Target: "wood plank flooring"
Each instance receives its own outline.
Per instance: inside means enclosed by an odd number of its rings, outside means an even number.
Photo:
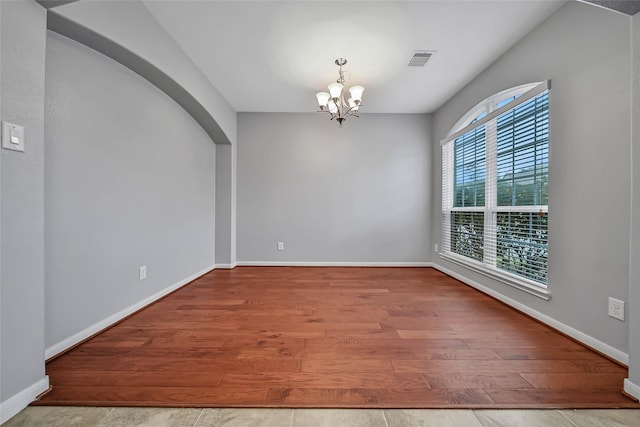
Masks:
[[[497,301],[433,269],[429,268],[242,267],[232,270],[213,271],[47,364],[46,370],[53,388],[37,405],[244,407],[466,408],[640,408],[639,404],[620,393],[628,370]]]

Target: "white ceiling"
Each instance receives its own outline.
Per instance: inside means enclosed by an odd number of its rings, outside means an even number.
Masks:
[[[145,0],[144,4],[234,108],[241,112],[312,112],[316,110],[315,93],[337,78],[336,57],[348,58],[346,69],[353,74],[344,86],[359,84],[365,87],[361,112],[386,113],[432,113],[496,59],[561,6],[565,1],[544,0],[394,1],[236,1]],[[415,50],[437,51],[424,68],[406,66]]]

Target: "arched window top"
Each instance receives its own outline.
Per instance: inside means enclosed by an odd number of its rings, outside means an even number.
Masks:
[[[449,136],[472,123],[481,119],[491,112],[505,105],[541,83],[542,82],[534,82],[507,89],[490,96],[479,103],[465,114],[451,129],[447,135]]]

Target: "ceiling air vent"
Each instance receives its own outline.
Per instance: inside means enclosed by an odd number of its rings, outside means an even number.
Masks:
[[[410,60],[408,64],[408,66],[413,67],[420,67],[424,66],[433,54],[433,52],[425,51],[415,51],[413,56]]]

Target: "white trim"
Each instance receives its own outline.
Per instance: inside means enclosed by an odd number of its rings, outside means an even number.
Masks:
[[[29,405],[39,395],[49,388],[49,377],[45,375],[44,377],[6,400],[0,403],[0,424],[4,423]]]
[[[468,125],[446,137],[445,139],[441,140],[441,145],[444,145],[469,131],[487,123],[494,118],[499,116],[505,112],[511,110],[542,93],[545,91],[550,89],[550,80],[545,80],[536,86],[521,95],[521,96],[499,108],[489,113],[481,119]]]
[[[628,14],[623,12],[607,6],[589,1],[590,0],[575,0],[578,2],[582,3],[586,5],[593,6],[612,12],[628,17],[631,16]]]
[[[486,98],[477,104],[464,115],[450,130],[447,135],[450,135],[458,130],[468,126],[471,122],[473,120],[483,112],[487,113],[487,114],[494,110],[496,105],[508,98],[515,96],[520,96],[540,84],[540,82],[534,82],[521,85],[507,89]]]
[[[295,261],[237,261],[238,266],[300,266],[315,267],[431,267],[434,265],[430,262],[317,262]]]
[[[215,264],[215,268],[218,269],[232,269],[236,268],[237,264],[233,263],[234,264]]]
[[[525,206],[494,206],[491,210],[495,212],[516,212],[521,213],[519,212],[532,213],[548,213],[548,205],[529,205]]]
[[[629,360],[629,355],[591,336],[573,328],[528,306],[506,296],[492,289],[467,278],[464,276],[433,262],[434,268],[450,276],[455,278],[472,287],[514,308],[567,335],[589,347],[594,349],[623,364],[628,366]]]
[[[548,211],[548,205],[526,205],[522,206],[495,206],[490,209],[494,212],[523,212],[530,213],[528,212],[538,213],[542,212],[547,213]],[[471,206],[455,207],[455,206],[447,209],[452,212],[486,212],[487,208],[486,206]]]
[[[457,207],[453,206],[448,209],[449,211],[458,212],[485,212],[487,207],[483,206],[477,206],[461,207]]]
[[[201,276],[213,270],[216,267],[212,265],[150,296],[100,321],[65,339],[51,346],[45,350],[45,359],[47,360],[68,349],[97,333],[105,329],[137,311],[143,308]]]
[[[624,379],[624,391],[628,394],[634,397],[639,400],[640,400],[640,385],[633,383],[629,378],[625,378],[627,379]]]
[[[467,268],[520,290],[548,301],[551,299],[551,292],[535,282],[522,277],[518,277],[507,272],[503,273],[496,268],[490,268],[484,263],[460,256],[451,252],[439,253],[440,257],[448,261]]]

